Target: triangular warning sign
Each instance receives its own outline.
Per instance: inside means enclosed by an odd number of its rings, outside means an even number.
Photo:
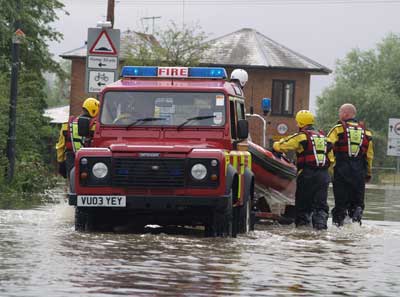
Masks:
[[[89,51],[90,54],[103,54],[116,55],[117,53],[116,49],[115,49],[114,45],[106,31],[102,31],[99,35],[98,37]]]

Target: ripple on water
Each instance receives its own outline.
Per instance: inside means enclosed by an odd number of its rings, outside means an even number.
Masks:
[[[78,233],[73,230],[73,208],[63,203],[30,210],[0,210],[0,289],[0,295],[67,296],[89,295],[100,296],[119,295],[142,296],[231,296],[308,296],[315,295],[326,296],[335,295],[366,296],[370,295],[397,296],[400,285],[397,276],[400,270],[400,223],[384,221],[364,221],[363,226],[351,225],[340,228],[330,226],[327,231],[319,232],[308,229],[297,229],[292,226],[259,225],[255,231],[235,239],[203,238],[199,233],[169,234],[142,234]]]

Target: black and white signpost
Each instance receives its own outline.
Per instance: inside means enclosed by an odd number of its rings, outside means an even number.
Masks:
[[[87,50],[86,71],[86,93],[98,93],[104,86],[117,80],[118,76],[118,71],[120,40],[120,30],[116,29],[110,29],[111,25],[109,22],[99,23],[100,28],[89,28],[88,31]]]
[[[397,160],[396,173],[399,174],[400,168],[400,119],[392,118],[389,119],[388,132],[388,140],[387,155],[390,156],[396,156]]]

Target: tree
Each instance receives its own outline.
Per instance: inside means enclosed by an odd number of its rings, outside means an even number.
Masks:
[[[56,10],[63,8],[63,4],[56,0],[24,0],[14,1],[0,0],[1,7],[0,12],[0,133],[7,135],[8,120],[9,92],[11,61],[11,51],[12,37],[15,31],[14,23],[16,19],[20,20],[21,28],[27,36],[20,46],[20,69],[17,111],[17,122],[16,161],[15,179],[12,188],[17,191],[34,191],[39,190],[48,185],[48,138],[54,133],[50,127],[48,121],[42,115],[44,110],[47,106],[45,100],[47,96],[44,90],[45,80],[43,75],[44,71],[62,73],[60,66],[53,60],[46,43],[50,41],[59,40],[63,36],[49,25],[57,19]],[[0,157],[0,171],[4,172],[6,162],[5,155]],[[3,182],[3,174],[0,174],[0,191],[7,190]],[[5,151],[6,136],[0,143],[0,150]],[[17,2],[21,3],[18,9]]]
[[[317,97],[317,120],[321,128],[328,129],[334,125],[338,118],[338,108],[344,103],[351,103],[355,105],[357,109],[357,116],[360,120],[364,120],[366,124],[374,133],[374,144],[377,165],[389,164],[393,162],[394,158],[385,158],[386,154],[388,117],[398,118],[400,113],[400,87],[399,83],[400,79],[400,35],[390,34],[378,44],[376,49],[362,51],[357,49],[353,50],[342,60],[337,62],[335,79],[333,85],[324,90],[321,96]]]
[[[12,37],[15,31],[14,25],[15,19],[20,19],[21,23],[21,28],[26,35],[25,42],[21,49],[21,68],[38,74],[41,76],[44,71],[60,71],[58,63],[54,61],[48,49],[47,42],[52,41],[60,41],[62,34],[56,31],[48,25],[58,19],[56,11],[65,7],[60,1],[54,0],[19,0],[20,4],[20,10],[17,6],[17,1],[0,0],[0,53],[1,61],[0,68],[1,72],[9,72],[9,68],[11,61],[11,47]]]
[[[138,33],[143,38],[138,38],[129,46],[128,55],[124,64],[139,65],[186,66],[194,66],[199,64],[204,53],[209,47],[208,43],[205,42],[207,35],[199,29],[199,26],[192,25],[188,25],[181,29],[173,22],[171,22],[168,28],[157,33],[156,36],[157,40],[151,40],[144,34]]]

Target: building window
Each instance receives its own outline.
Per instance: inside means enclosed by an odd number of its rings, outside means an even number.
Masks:
[[[293,115],[294,97],[295,83],[294,81],[278,80],[273,80],[272,103],[272,115]]]

